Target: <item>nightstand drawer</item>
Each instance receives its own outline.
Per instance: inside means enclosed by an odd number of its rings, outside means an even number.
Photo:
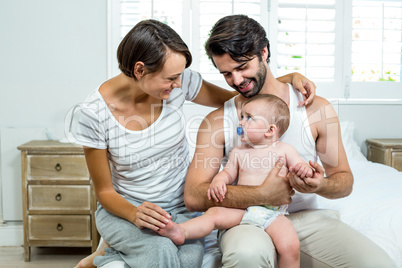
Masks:
[[[392,166],[396,169],[400,171],[402,171],[402,152],[392,152]]]
[[[90,210],[90,192],[91,190],[90,185],[28,185],[28,206],[29,210],[64,210],[68,211],[75,210]]]
[[[68,216],[32,215],[28,216],[29,228],[29,239],[32,240],[91,240],[90,215],[82,215],[78,216],[74,215]]]
[[[31,180],[82,180],[89,180],[89,174],[86,166],[85,157],[82,155],[32,155],[28,157],[28,179]]]
[[[402,172],[402,139],[366,139],[367,147],[367,159],[371,161],[376,162],[390,166]]]

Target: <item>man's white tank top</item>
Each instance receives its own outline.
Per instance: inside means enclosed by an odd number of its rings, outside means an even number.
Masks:
[[[290,144],[296,149],[301,157],[307,162],[310,160],[317,162],[317,156],[315,142],[312,135],[305,107],[298,107],[298,102],[303,100],[303,95],[289,84],[289,92],[290,100],[289,104],[290,116],[290,124],[288,129],[280,139],[280,141]],[[225,146],[225,155],[223,160],[223,164],[226,164],[229,155],[234,147],[241,145],[241,141],[236,130],[239,125],[239,120],[235,103],[235,96],[224,104],[224,124]],[[288,212],[294,212],[302,210],[317,208],[317,198],[315,194],[304,194],[296,191],[295,195],[292,198],[292,202],[288,208]]]

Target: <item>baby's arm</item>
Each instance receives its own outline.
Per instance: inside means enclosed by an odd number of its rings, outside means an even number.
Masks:
[[[312,167],[306,162],[301,158],[296,149],[292,146],[291,145],[282,143],[284,145],[286,158],[287,160],[288,167],[290,170],[290,167],[294,167],[294,172],[301,178],[309,178],[313,177],[314,171]]]
[[[237,148],[234,148],[229,156],[228,161],[223,170],[216,175],[211,182],[210,186],[207,192],[208,197],[209,201],[212,197],[216,202],[222,202],[225,197],[226,191],[227,190],[226,185],[231,184],[236,180],[238,173],[238,152]]]

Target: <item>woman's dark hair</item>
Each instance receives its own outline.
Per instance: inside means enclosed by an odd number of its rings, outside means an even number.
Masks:
[[[144,20],[135,25],[123,39],[120,44],[117,51],[117,57],[120,70],[126,75],[135,79],[134,72],[134,66],[139,60],[145,64],[147,74],[160,71],[163,67],[166,61],[166,56],[169,50],[183,55],[186,59],[186,68],[190,66],[192,61],[192,56],[186,44],[176,32],[172,28],[165,24],[156,20]]]
[[[215,65],[212,58],[213,55],[220,56],[228,52],[233,60],[240,62],[250,60],[256,56],[258,56],[261,60],[261,51],[266,45],[268,49],[268,55],[267,62],[269,63],[270,52],[269,43],[264,28],[255,20],[244,15],[232,15],[221,18],[213,27],[210,33],[210,35],[205,45],[206,53],[213,63]]]

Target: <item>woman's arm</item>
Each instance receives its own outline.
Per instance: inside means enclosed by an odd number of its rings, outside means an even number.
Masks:
[[[84,152],[88,168],[95,190],[98,201],[103,207],[111,213],[128,221],[140,228],[148,228],[156,230],[165,227],[163,222],[167,223],[170,218],[169,214],[157,205],[147,202],[145,202],[138,207],[136,207],[129,202],[116,192],[113,186],[108,157],[107,156],[107,149],[96,149],[85,147]]]
[[[238,94],[238,92],[230,90],[227,90],[213,84],[207,81],[203,80],[201,88],[197,96],[193,101],[195,103],[206,106],[218,108],[222,106],[225,102]]]
[[[203,80],[200,91],[197,96],[193,101],[195,103],[206,106],[220,108],[224,103],[225,102],[238,94],[238,92],[224,89],[207,81]],[[276,78],[283,83],[290,83],[303,94],[304,101],[299,103],[300,106],[305,106],[313,101],[315,94],[316,87],[314,83],[302,75],[298,73],[291,73],[284,76]]]

